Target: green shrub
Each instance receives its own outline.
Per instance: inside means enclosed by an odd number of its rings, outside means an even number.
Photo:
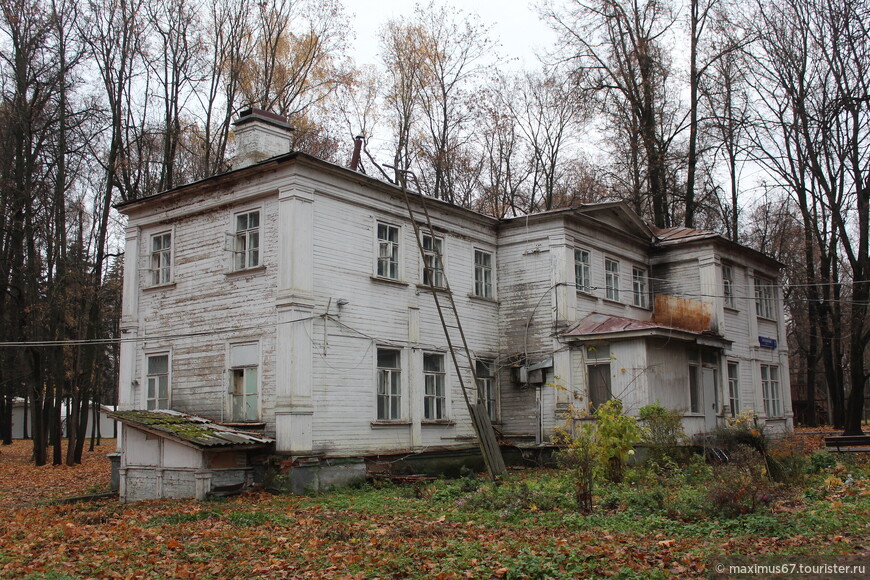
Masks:
[[[836,460],[830,452],[826,451],[816,451],[809,456],[808,462],[806,468],[807,472],[811,474],[815,474],[823,472],[833,468],[836,464]]]
[[[667,409],[656,402],[640,408],[638,417],[641,423],[641,443],[649,449],[649,461],[657,463],[671,462],[680,463],[686,460],[690,452],[686,446],[688,440],[682,424],[682,416],[679,411]]]
[[[595,413],[597,420],[595,426],[595,437],[598,443],[600,456],[605,468],[605,474],[608,480],[618,483],[622,481],[624,474],[624,467],[630,455],[634,453],[634,445],[640,440],[641,434],[635,419],[624,414],[622,400],[613,398],[599,406]]]

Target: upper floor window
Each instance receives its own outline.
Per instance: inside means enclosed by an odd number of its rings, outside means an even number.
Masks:
[[[766,365],[761,364],[761,376],[765,414],[769,417],[782,417],[782,408],[780,392],[779,374],[779,370],[778,366]]]
[[[401,418],[401,379],[400,350],[378,348],[377,353],[377,419],[384,421],[394,421]]]
[[[151,236],[151,286],[170,284],[172,277],[171,265],[172,247],[172,236],[171,231]]]
[[[239,270],[253,268],[260,265],[260,214],[259,210],[238,214],[235,217],[234,248],[234,269]]]
[[[724,302],[724,306],[732,309],[736,309],[734,293],[734,282],[732,266],[723,263],[722,268],[723,288]]]
[[[610,300],[619,301],[620,297],[619,288],[619,280],[620,276],[619,269],[619,262],[613,259],[605,258],[605,272],[606,276],[605,280],[606,292],[606,298]]]
[[[492,421],[497,420],[497,397],[495,381],[493,373],[493,364],[491,361],[477,360],[475,364],[475,373],[477,377],[478,385],[478,403],[486,406],[488,415]]]
[[[756,278],[754,282],[756,306],[756,315],[763,318],[771,319],[775,318],[774,306],[773,289],[772,283],[768,280]]]
[[[156,354],[147,356],[146,361],[147,374],[146,379],[146,410],[165,409],[169,408],[169,354]]]
[[[576,289],[587,292],[591,291],[590,251],[581,249],[574,249],[575,275],[575,283]]]
[[[648,308],[648,284],[646,270],[641,268],[633,267],[632,272],[633,296],[633,305],[643,308]]]
[[[377,267],[377,276],[394,279],[399,279],[399,227],[379,222],[377,225],[377,240],[378,244]]]
[[[441,420],[446,418],[445,367],[445,355],[436,353],[424,353],[423,361],[424,377],[424,420]]]
[[[492,271],[492,253],[480,250],[475,250],[474,255],[474,295],[479,297],[488,298],[493,298]]]
[[[422,234],[423,258],[423,265],[422,280],[424,285],[440,288],[444,288],[443,255],[443,240],[427,234]]]
[[[737,362],[728,361],[727,365],[729,406],[731,415],[733,418],[740,412],[739,389],[739,367]]]
[[[257,421],[259,417],[259,402],[258,387],[259,365],[258,342],[235,344],[230,346],[230,383],[231,415],[233,421]]]

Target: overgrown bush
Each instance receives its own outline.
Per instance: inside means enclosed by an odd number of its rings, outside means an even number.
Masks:
[[[765,455],[768,473],[771,480],[778,482],[795,482],[801,479],[805,473],[808,460],[801,447],[793,437],[774,440],[770,443]]]
[[[562,445],[562,449],[557,455],[557,459],[560,465],[570,470],[575,484],[575,495],[578,509],[586,513],[591,512],[593,507],[593,493],[595,473],[599,457],[599,449],[596,434],[596,424],[585,423],[576,427],[573,434],[565,430],[558,430],[556,437],[556,442]]]
[[[648,448],[648,460],[661,466],[682,463],[688,458],[690,451],[686,446],[688,440],[682,424],[682,415],[679,411],[667,409],[658,403],[653,403],[640,408],[638,416],[641,424],[641,443]]]
[[[809,456],[808,462],[806,467],[807,473],[814,474],[820,473],[832,468],[836,465],[836,461],[833,455],[827,451],[817,451]]]
[[[634,445],[640,441],[641,435],[636,419],[624,414],[621,399],[611,399],[598,407],[594,414],[597,419],[595,426],[595,435],[597,439],[602,461],[605,467],[605,475],[608,480],[617,483],[622,481],[624,474],[624,467],[630,455],[634,453]]]
[[[732,453],[728,462],[715,468],[707,493],[707,507],[711,516],[728,518],[754,512],[772,500],[771,489],[764,457],[756,449],[746,446],[738,446]]]
[[[761,453],[766,452],[769,441],[764,424],[759,424],[757,416],[752,411],[746,411],[732,418],[726,418],[725,423],[716,427],[713,432],[715,444],[729,450],[734,450],[741,446],[748,446]]]

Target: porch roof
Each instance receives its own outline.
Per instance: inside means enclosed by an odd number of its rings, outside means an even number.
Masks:
[[[216,423],[206,418],[170,410],[129,410],[110,412],[109,416],[117,419],[126,425],[195,447],[220,450],[261,447],[274,443],[272,439],[256,433]]]
[[[624,317],[593,312],[586,316],[562,334],[563,338],[580,342],[599,340],[621,340],[645,337],[658,337],[681,340],[696,343],[700,345],[724,348],[729,347],[732,342],[710,331],[704,331],[700,332],[677,328],[652,321],[644,321]]]

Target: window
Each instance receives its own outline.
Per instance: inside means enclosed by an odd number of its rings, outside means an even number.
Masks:
[[[169,354],[160,354],[158,355],[148,355],[146,363],[147,369],[146,386],[147,384],[146,403],[146,410],[165,409],[169,408]]]
[[[151,285],[154,286],[171,283],[171,268],[171,242],[172,236],[170,232],[151,236]]]
[[[574,249],[575,273],[575,283],[576,289],[587,292],[591,292],[590,251],[579,249]]]
[[[377,276],[392,279],[399,279],[399,228],[395,226],[382,223],[377,223],[377,230],[378,249],[377,264]]]
[[[258,366],[259,356],[257,343],[245,343],[230,345],[230,382],[231,416],[233,421],[255,421],[259,420],[258,397]]]
[[[620,299],[619,292],[619,262],[611,259],[605,259],[606,287],[606,299],[617,301]]]
[[[767,280],[756,278],[754,283],[756,304],[756,313],[758,317],[770,319],[774,319],[773,292],[773,287],[771,282]]]
[[[646,272],[644,269],[633,267],[632,271],[633,297],[633,305],[643,308],[647,308],[648,304],[648,288]]]
[[[723,286],[724,304],[726,308],[736,309],[735,303],[733,271],[731,266],[723,264],[722,268]]]
[[[492,254],[481,250],[475,250],[474,257],[474,295],[479,297],[488,298],[493,298],[492,277]]]
[[[778,366],[766,365],[761,365],[761,375],[763,395],[763,399],[765,414],[769,417],[782,417],[782,409],[780,395],[779,370]]]
[[[443,265],[442,261],[443,257],[443,240],[424,233],[422,236],[423,254],[423,265],[422,280],[424,285],[441,288],[445,287],[444,280]]]
[[[377,351],[377,419],[384,421],[398,420],[400,418],[401,390],[400,350],[379,349]]]
[[[235,215],[235,226],[234,251],[234,269],[239,270],[253,268],[260,265],[260,212],[257,210]]]
[[[727,362],[728,382],[729,405],[731,416],[734,417],[740,412],[739,391],[739,368],[737,362]]]
[[[445,373],[445,359],[444,354],[424,353],[423,359],[424,379],[424,420],[442,420],[446,418]]]
[[[495,380],[493,374],[492,361],[477,360],[475,366],[475,372],[478,382],[478,403],[486,406],[487,412],[490,420],[495,421],[497,418],[497,408]]]
[[[600,405],[612,398],[610,363],[610,350],[609,345],[602,345],[587,347],[587,366],[589,409],[590,412],[594,412]]]

